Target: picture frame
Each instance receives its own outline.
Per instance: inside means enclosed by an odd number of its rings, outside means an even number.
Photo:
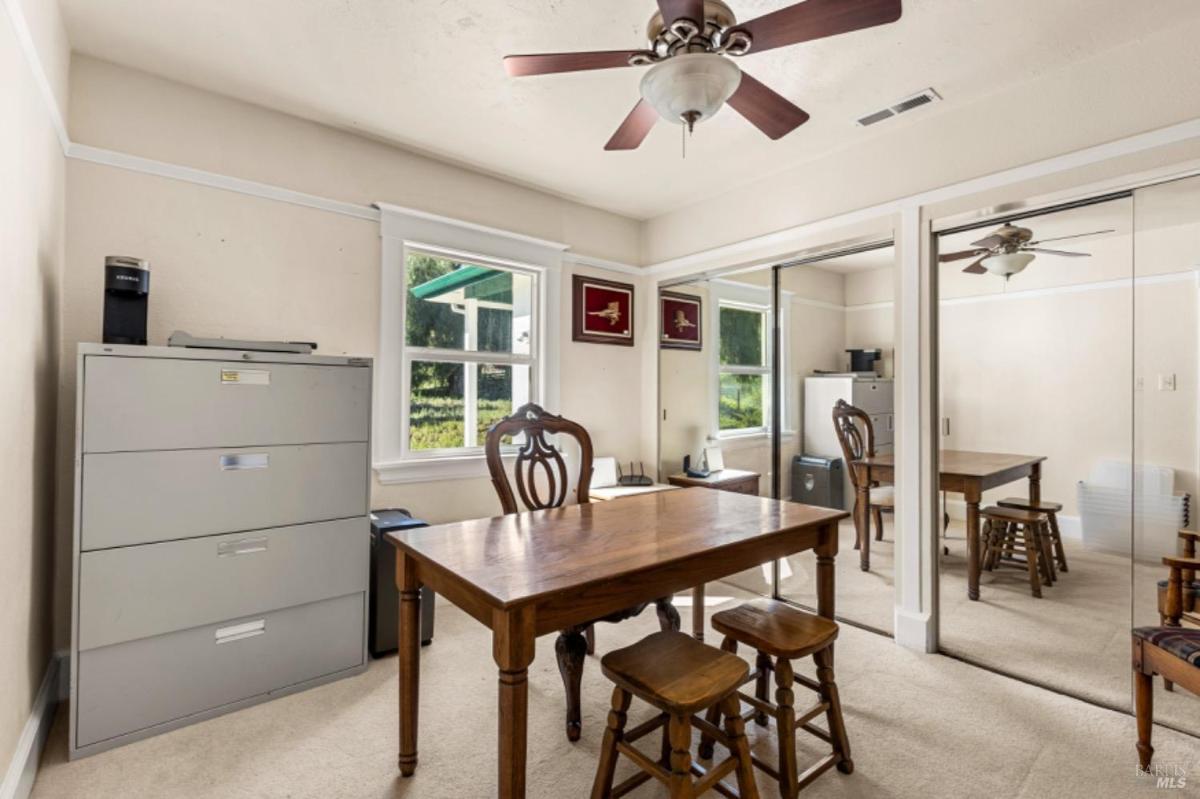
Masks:
[[[572,340],[582,342],[634,347],[635,318],[634,285],[579,275],[573,275]]]
[[[703,327],[702,298],[697,295],[666,291],[661,291],[659,297],[660,337],[660,348],[699,351],[703,349]]]

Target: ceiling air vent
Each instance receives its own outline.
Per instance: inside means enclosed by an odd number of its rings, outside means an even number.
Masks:
[[[940,96],[933,88],[929,88],[902,100],[895,104],[857,119],[858,125],[866,127],[912,110],[941,100]]]

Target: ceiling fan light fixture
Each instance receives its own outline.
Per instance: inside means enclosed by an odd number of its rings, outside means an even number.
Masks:
[[[1013,253],[1001,253],[984,259],[981,265],[989,272],[1007,278],[1024,270],[1035,258],[1034,254],[1026,252],[1017,252]]]
[[[642,96],[658,113],[662,118],[672,123],[692,125],[714,115],[736,91],[741,81],[741,70],[729,58],[713,53],[683,53],[653,66],[643,77],[640,87]]]

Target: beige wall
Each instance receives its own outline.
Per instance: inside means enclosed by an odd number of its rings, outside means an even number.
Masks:
[[[5,377],[0,383],[0,436],[4,455],[0,470],[0,507],[4,513],[0,530],[0,660],[0,774],[7,768],[51,657],[51,624],[55,415],[59,310],[58,297],[63,261],[63,154],[44,100],[21,53],[9,18],[0,10],[0,182],[0,294],[3,298],[0,335],[6,349]],[[52,5],[31,2],[25,5],[35,39],[55,59],[63,40]]]
[[[61,374],[59,486],[71,486],[76,343],[99,340],[104,255],[130,254],[151,260],[150,341],[161,345],[172,330],[244,338],[317,340],[323,353],[373,356],[378,352],[381,249],[379,223],[75,159],[67,167],[68,231]],[[348,134],[86,58],[76,58],[72,75],[72,135],[74,141],[362,204],[384,201],[570,244],[573,252],[611,259],[635,258],[638,226],[631,221],[509,183],[428,160]],[[640,405],[645,380],[643,356],[657,339],[644,306],[640,308],[635,348],[570,342],[571,275],[577,272],[636,283],[640,306],[650,302],[647,279],[566,264],[560,281],[560,402],[556,410],[588,427],[598,454],[653,462],[653,451],[645,451]],[[500,511],[488,479],[374,486],[373,506],[404,506],[432,522],[492,515]],[[61,647],[69,636],[70,492],[64,489],[59,500],[56,637]]]

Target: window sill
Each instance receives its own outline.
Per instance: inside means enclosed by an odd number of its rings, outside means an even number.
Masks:
[[[380,483],[386,485],[421,483],[486,478],[490,476],[488,471],[485,457],[481,454],[391,461],[374,463],[373,468]],[[516,457],[515,453],[501,455],[506,462]]]

